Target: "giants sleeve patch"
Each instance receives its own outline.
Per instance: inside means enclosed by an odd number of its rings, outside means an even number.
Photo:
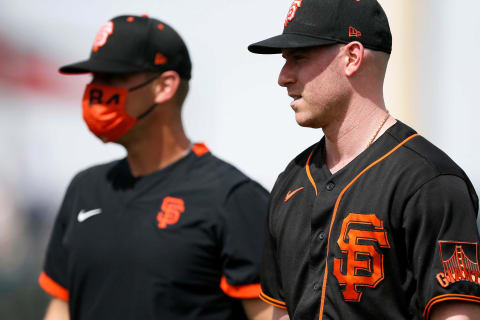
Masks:
[[[445,241],[439,241],[440,255],[443,267],[443,272],[438,273],[436,276],[438,283],[443,287],[447,287],[456,282],[461,281],[468,281],[476,284],[480,284],[480,271],[478,259],[478,243],[463,242]]]

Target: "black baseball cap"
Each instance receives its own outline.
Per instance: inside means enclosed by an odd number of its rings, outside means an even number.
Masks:
[[[159,20],[146,16],[122,15],[114,18],[102,25],[95,38],[89,60],[87,60],[61,67],[59,71],[64,74],[79,74],[93,72],[118,73],[143,72],[149,71],[156,72],[163,72],[169,70],[174,70],[184,79],[191,79],[191,62],[187,47],[178,33],[167,24]]]
[[[392,49],[392,38],[388,21],[386,14],[377,0],[294,0],[289,10],[282,34],[250,45],[247,49],[254,53],[267,54],[281,53],[282,49],[302,48],[329,45],[339,43],[349,43],[353,41],[360,41],[364,47],[390,54]]]

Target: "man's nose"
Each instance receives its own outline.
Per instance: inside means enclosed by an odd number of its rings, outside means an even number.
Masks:
[[[286,62],[282,68],[279,75],[278,80],[278,84],[283,87],[287,87],[290,83],[291,84],[295,82],[295,76],[293,67],[290,63]]]

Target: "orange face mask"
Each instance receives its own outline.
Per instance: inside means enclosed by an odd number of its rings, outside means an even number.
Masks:
[[[136,123],[138,119],[142,118],[152,111],[156,104],[154,104],[145,112],[137,118],[130,115],[126,112],[125,106],[128,92],[141,88],[155,79],[155,77],[140,85],[130,89],[119,88],[106,85],[94,84],[87,84],[82,101],[83,117],[90,131],[104,142],[112,142],[117,140],[127,133]]]

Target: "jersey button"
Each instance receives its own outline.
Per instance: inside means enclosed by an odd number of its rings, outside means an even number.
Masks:
[[[327,182],[326,189],[328,191],[332,191],[335,187],[335,183],[331,182],[329,182],[328,184]]]
[[[319,283],[318,282],[314,284],[313,289],[314,290],[316,291],[320,289],[321,287]]]
[[[319,237],[320,240],[323,240],[325,237],[325,233],[324,232],[320,232]]]

